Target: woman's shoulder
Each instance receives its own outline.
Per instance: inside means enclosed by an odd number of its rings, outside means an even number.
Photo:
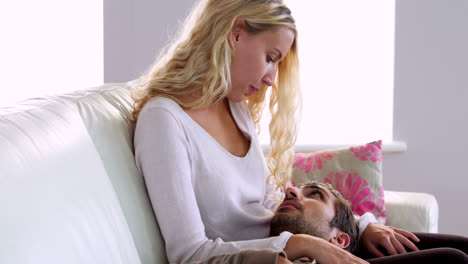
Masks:
[[[137,123],[137,128],[144,124],[152,126],[155,124],[165,124],[167,127],[171,124],[175,125],[179,128],[184,121],[184,111],[175,101],[168,98],[162,97],[155,97],[146,102],[139,115]]]
[[[167,111],[176,114],[181,112],[179,111],[183,111],[181,107],[173,100],[169,98],[163,97],[155,97],[149,100],[148,100],[142,109],[141,114],[148,111]]]

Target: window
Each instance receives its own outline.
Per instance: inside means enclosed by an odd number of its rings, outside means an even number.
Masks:
[[[395,26],[395,1],[352,0],[323,0],[309,1],[285,0],[296,20],[299,32],[298,39],[301,69],[301,83],[303,94],[303,109],[297,145],[343,145],[369,142],[375,140],[381,139],[386,143],[392,143],[393,115],[394,32]],[[260,141],[264,144],[269,144],[268,128],[269,118],[265,115]]]
[[[0,46],[0,70],[2,78],[2,95],[0,99],[0,107],[8,105],[27,98],[71,91],[102,84],[103,80],[103,2],[98,0],[65,1],[61,0],[46,0],[42,1],[30,0],[22,1],[4,1],[0,6],[0,32],[2,32],[2,40]]]

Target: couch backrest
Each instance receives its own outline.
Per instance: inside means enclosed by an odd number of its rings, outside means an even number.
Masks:
[[[109,84],[94,89],[53,97],[29,100],[10,108],[0,109],[0,208],[2,212],[0,219],[0,263],[167,263],[163,243],[146,191],[143,180],[136,169],[132,149],[132,138],[126,117],[130,110],[130,87],[126,84]]]
[[[85,91],[75,100],[75,104],[82,118],[84,124],[100,156],[103,165],[113,185],[131,232],[142,263],[167,263],[164,243],[158,227],[146,189],[143,177],[139,173],[134,159],[133,146],[133,133],[130,123],[127,118],[131,112],[132,103],[130,95],[130,84],[107,84],[97,88]]]

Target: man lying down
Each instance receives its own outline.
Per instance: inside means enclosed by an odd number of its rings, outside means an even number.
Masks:
[[[351,252],[357,251],[358,245],[358,227],[353,215],[350,203],[342,197],[340,193],[334,189],[331,185],[314,182],[299,187],[291,187],[287,189],[285,198],[276,211],[270,225],[270,236],[277,236],[286,231],[296,234],[305,234],[310,235],[324,239],[337,246]],[[285,256],[284,252],[276,252],[268,250],[248,250],[235,254],[225,255],[212,257],[207,261],[201,263],[209,263],[274,263],[279,255]],[[314,260],[304,257],[295,261],[295,263],[308,263]]]
[[[331,247],[336,246],[365,259],[372,264],[416,263],[468,263],[468,237],[440,234],[419,233],[413,234],[407,231],[395,228],[378,225],[377,232],[382,232],[382,227],[392,229],[390,233],[394,232],[394,237],[399,236],[396,243],[388,240],[375,243],[382,245],[378,249],[372,246],[359,244],[359,227],[353,215],[351,204],[343,198],[341,194],[330,185],[316,182],[311,182],[298,188],[294,187],[287,188],[285,198],[276,211],[270,225],[270,236],[277,236],[286,231],[295,234],[307,234],[328,241]],[[208,264],[232,264],[236,263],[249,264],[269,264],[290,263],[285,253],[271,250],[247,250],[234,254],[216,256],[199,263]],[[300,257],[295,259],[294,263],[317,263],[312,257]],[[364,232],[372,232],[370,228],[366,228]],[[414,244],[408,238],[418,243]],[[341,263],[339,259],[336,263]]]

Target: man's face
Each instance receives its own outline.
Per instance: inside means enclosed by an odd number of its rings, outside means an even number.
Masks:
[[[307,185],[301,188],[291,187],[286,189],[286,196],[283,202],[276,211],[271,223],[271,228],[270,235],[275,236],[284,231],[288,231],[294,234],[307,234],[328,240],[331,236],[332,229],[328,224],[334,217],[336,213],[335,204],[336,197],[326,188],[316,185]]]

